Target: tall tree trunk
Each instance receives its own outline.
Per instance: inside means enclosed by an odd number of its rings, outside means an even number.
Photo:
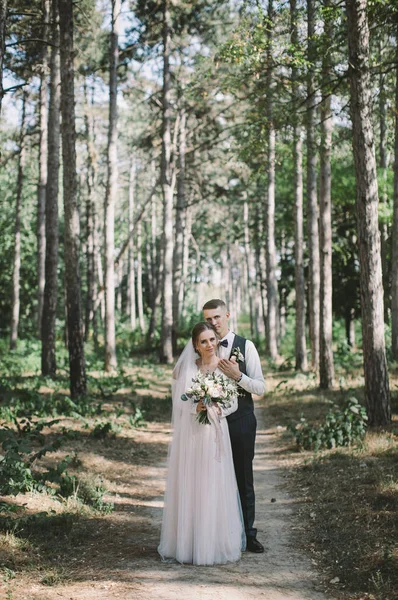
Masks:
[[[179,291],[179,299],[180,315],[183,320],[186,316],[186,310],[187,306],[186,299],[187,282],[188,278],[189,262],[189,255],[192,226],[192,219],[193,211],[191,206],[187,206],[185,213],[185,224],[183,244],[182,271],[181,283]]]
[[[136,305],[135,282],[135,249],[133,233],[134,225],[135,195],[135,171],[136,167],[134,158],[132,158],[130,169],[128,201],[129,201],[129,239],[128,262],[128,293],[129,309],[130,323],[132,331],[135,331],[136,327]]]
[[[351,92],[351,112],[353,127],[353,147],[355,164],[357,189],[356,204],[359,250],[364,368],[366,402],[368,407],[370,425],[387,425],[391,419],[390,393],[385,350],[383,308],[383,296],[380,245],[380,236],[378,226],[378,195],[377,176],[371,113],[372,105],[369,65],[369,30],[367,18],[367,0],[346,0],[348,24],[349,72]]]
[[[12,300],[12,313],[11,324],[10,349],[15,349],[17,344],[20,309],[20,277],[21,255],[21,222],[22,196],[25,160],[25,137],[26,133],[25,129],[26,111],[26,95],[24,91],[22,99],[22,105],[19,141],[19,151],[16,196],[15,223],[14,244],[13,273]]]
[[[305,288],[304,265],[304,239],[303,196],[303,150],[302,129],[299,122],[298,111],[298,105],[300,101],[298,78],[298,68],[292,67],[293,132],[294,189],[295,207],[294,211],[295,233],[295,353],[295,370],[306,371],[308,367],[307,357],[305,323]],[[296,0],[290,0],[291,32],[291,42],[294,51],[299,46],[298,27],[298,13]]]
[[[380,141],[379,164],[381,171],[381,175],[382,187],[380,197],[380,201],[386,205],[388,201],[388,166],[389,162],[388,141],[387,97],[386,84],[386,75],[380,68],[379,81],[379,111],[380,133]],[[389,320],[390,296],[390,285],[391,277],[389,259],[390,250],[389,245],[389,237],[388,226],[386,222],[381,222],[379,226],[381,237],[381,252],[384,298],[384,319],[387,324]],[[379,45],[378,52],[379,53],[378,60],[381,66],[383,63],[383,36],[378,41]]]
[[[316,50],[314,38],[315,34],[315,0],[307,0],[307,13],[308,31],[307,35],[308,51],[307,55],[309,64],[307,82],[307,217],[309,261],[309,300],[311,356],[313,369],[317,371],[319,366],[320,330],[320,268],[319,245],[318,214],[317,187],[317,171],[315,129],[316,112],[315,101],[315,72]]]
[[[94,127],[93,116],[90,111],[87,90],[87,83],[85,79],[84,84],[84,116],[86,147],[87,156],[86,171],[86,185],[87,189],[86,204],[86,270],[87,292],[85,319],[85,340],[87,341],[90,337],[90,329],[92,324],[94,329],[95,312],[94,308],[96,295],[96,274],[94,244],[95,230],[95,207],[94,194],[96,174],[96,160],[94,146]]]
[[[144,334],[145,328],[144,312],[143,291],[143,285],[142,280],[143,276],[142,259],[142,224],[141,219],[137,224],[137,298],[138,318],[140,329],[142,334]]]
[[[355,346],[355,309],[351,308],[347,308],[345,316],[345,325],[347,345],[352,348]]]
[[[172,304],[173,278],[172,274],[173,270],[173,190],[171,178],[171,128],[170,124],[171,116],[170,96],[171,92],[170,56],[171,34],[171,21],[169,5],[169,0],[164,0],[163,7],[163,84],[162,107],[163,114],[162,131],[162,147],[161,178],[163,197],[163,234],[162,243],[163,253],[162,302],[162,316],[161,339],[160,360],[164,363],[171,363],[173,359],[172,336],[173,317]]]
[[[264,213],[261,209],[260,203],[257,201],[256,206],[255,253],[255,260],[257,275],[257,285],[260,296],[261,317],[263,322],[259,330],[262,331],[264,336],[266,332],[267,312],[266,283],[266,278],[265,255],[263,242],[264,228]],[[258,188],[258,197],[261,197],[261,190]]]
[[[180,309],[180,291],[182,284],[183,254],[184,242],[184,228],[186,216],[185,179],[185,164],[186,142],[186,114],[183,109],[180,116],[179,137],[179,151],[178,155],[179,169],[177,185],[177,200],[175,224],[175,240],[173,254],[173,328],[172,332],[173,348],[173,354],[177,354],[177,345],[179,325]]]
[[[3,68],[5,45],[5,37],[7,14],[7,0],[0,0],[0,117],[1,115],[2,100],[4,95],[3,82]]]
[[[272,360],[276,360],[278,353],[277,339],[278,335],[278,288],[276,276],[276,257],[275,234],[275,149],[276,135],[273,112],[274,96],[274,79],[272,52],[274,12],[273,0],[269,0],[268,5],[267,54],[267,64],[268,66],[266,80],[267,98],[267,109],[268,143],[267,154],[268,162],[267,166],[268,180],[266,202],[266,252],[267,286],[268,311],[267,318],[267,353]]]
[[[61,99],[60,80],[59,31],[58,0],[52,0],[51,7],[51,36],[52,42],[50,64],[50,91],[48,118],[48,142],[47,165],[46,201],[45,210],[45,237],[46,241],[45,252],[45,283],[43,303],[43,315],[41,323],[41,338],[42,342],[41,357],[42,376],[56,377],[56,319],[58,292],[58,257],[59,239],[58,216],[59,175],[60,161],[60,105]]]
[[[331,156],[333,124],[331,107],[330,80],[332,75],[330,53],[326,51],[323,56],[322,77],[321,131],[320,182],[320,311],[320,387],[325,390],[334,386],[333,340],[332,329],[333,318],[332,311],[332,222],[331,199]],[[328,42],[332,39],[333,30],[329,16],[326,12],[324,27],[325,37]],[[324,6],[327,12],[331,5],[330,0],[324,0]]]
[[[397,68],[396,66],[395,111],[395,135],[394,158],[394,177],[393,200],[393,214],[392,237],[392,268],[391,281],[392,285],[391,306],[392,330],[392,355],[394,360],[398,362],[398,45],[396,51]],[[397,33],[398,36],[398,28]]]
[[[39,141],[39,167],[38,200],[37,235],[37,265],[38,287],[38,325],[39,337],[41,334],[41,326],[44,296],[45,274],[45,246],[46,242],[45,233],[45,215],[46,195],[47,173],[47,156],[48,134],[48,113],[47,109],[48,95],[48,51],[47,44],[44,43],[42,49],[42,61],[40,75],[39,110],[40,114],[39,119],[40,136]],[[48,35],[50,12],[50,0],[43,0],[42,4],[43,16],[43,30],[42,35],[44,40],[47,40]]]
[[[148,345],[152,344],[157,322],[157,318],[161,297],[161,284],[163,270],[162,263],[163,262],[157,247],[157,220],[156,201],[154,195],[151,200],[151,261],[153,288],[151,296],[151,302],[150,306],[151,310],[151,315],[148,329],[147,338]]]
[[[245,200],[243,208],[244,240],[246,271],[245,287],[248,294],[250,325],[251,337],[253,338],[255,334],[254,311],[255,293],[255,289],[253,289],[253,284],[256,281],[252,279],[253,275],[254,267],[252,260],[253,256],[251,251],[249,233],[249,208],[247,200]]]
[[[81,290],[79,266],[79,215],[77,203],[76,148],[74,82],[73,4],[68,0],[59,0],[60,34],[62,139],[63,177],[63,186],[65,229],[64,249],[65,253],[65,268],[67,300],[69,364],[70,372],[70,391],[73,398],[86,393],[86,381],[81,302]]]
[[[104,214],[105,220],[104,224],[105,240],[105,357],[105,371],[111,371],[117,367],[115,325],[115,285],[114,254],[114,229],[115,207],[117,192],[118,174],[117,167],[117,72],[119,57],[118,39],[120,26],[120,16],[121,4],[120,0],[112,0],[112,25],[110,49],[109,109],[108,154],[107,160],[108,166],[108,172]]]

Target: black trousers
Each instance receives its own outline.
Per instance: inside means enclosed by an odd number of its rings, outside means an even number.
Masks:
[[[258,530],[254,528],[255,510],[255,498],[253,478],[253,462],[257,422],[254,413],[249,414],[228,422],[233,456],[234,466],[242,508],[245,529],[247,537],[255,537]]]

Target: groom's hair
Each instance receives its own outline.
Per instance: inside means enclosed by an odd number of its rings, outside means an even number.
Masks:
[[[225,302],[223,300],[219,299],[212,299],[207,302],[204,305],[202,309],[203,311],[206,310],[213,310],[219,308],[223,308],[226,312],[227,310],[227,306]]]

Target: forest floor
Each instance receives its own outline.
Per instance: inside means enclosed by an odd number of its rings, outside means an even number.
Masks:
[[[287,416],[298,420],[302,408],[312,415],[324,412],[331,395],[319,395],[311,377],[271,373],[267,377],[269,394],[255,403],[258,426],[255,463],[256,519],[259,540],[265,545],[265,554],[244,553],[239,563],[210,567],[200,567],[161,562],[156,550],[159,539],[170,427],[169,371],[165,368],[125,370],[124,381],[134,380],[134,387],[121,387],[107,396],[102,408],[107,418],[64,418],[57,426],[74,433],[61,449],[46,456],[49,465],[73,454],[70,469],[92,484],[100,481],[107,491],[103,500],[114,503],[114,510],[106,515],[88,508],[74,496],[64,499],[41,492],[31,492],[3,498],[3,509],[8,503],[16,526],[0,535],[0,563],[2,567],[0,600],[153,600],[239,600],[263,598],[267,600],[329,600],[333,598],[391,600],[396,598],[393,580],[397,562],[396,525],[388,539],[377,529],[376,547],[364,570],[349,561],[349,556],[357,564],[354,550],[347,551],[346,562],[339,560],[351,545],[344,532],[355,538],[344,521],[358,523],[353,501],[349,508],[339,497],[347,482],[342,475],[365,471],[377,497],[381,494],[371,464],[376,451],[384,462],[383,475],[391,484],[385,494],[391,505],[380,507],[386,527],[392,525],[398,502],[396,470],[398,443],[394,430],[378,436],[376,447],[321,454],[295,452],[293,437],[285,431]],[[131,427],[129,407],[139,405],[144,412],[146,427]],[[324,535],[329,513],[333,513],[334,525],[340,520],[340,541]],[[101,430],[97,424],[118,423],[101,436],[92,434]],[[367,520],[364,533],[372,547],[371,522]],[[385,560],[382,567],[372,563],[381,552]],[[345,506],[344,517],[335,506]],[[45,386],[38,391],[42,394],[49,393]],[[340,544],[340,558],[335,552]],[[386,510],[392,519],[386,520]],[[329,496],[333,487],[334,499]],[[355,578],[349,575],[356,569]]]

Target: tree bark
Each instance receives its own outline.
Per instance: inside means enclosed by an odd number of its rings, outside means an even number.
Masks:
[[[5,34],[6,30],[7,10],[7,0],[0,0],[0,117],[1,115],[2,100],[4,95],[3,84],[3,68],[5,45]]]
[[[182,319],[185,319],[186,315],[186,295],[189,266],[189,255],[192,225],[192,219],[193,211],[191,206],[187,206],[185,213],[185,222],[183,246],[182,267],[182,274],[181,283],[179,291],[179,300],[180,314]]]
[[[320,269],[318,215],[316,142],[315,137],[316,133],[315,80],[315,72],[316,50],[314,39],[315,33],[315,0],[307,0],[307,17],[308,27],[307,40],[308,48],[307,57],[309,63],[307,81],[307,216],[309,263],[309,301],[311,356],[313,369],[317,371],[319,367],[320,331]]]
[[[397,64],[396,71],[395,106],[395,134],[394,157],[394,176],[393,199],[393,214],[392,237],[392,268],[391,281],[392,285],[391,304],[392,334],[392,355],[394,360],[398,362],[398,48],[397,46],[396,55]]]
[[[144,309],[143,292],[143,284],[142,279],[143,279],[142,256],[142,225],[141,220],[137,225],[137,297],[138,319],[139,324],[140,328],[142,334],[144,334],[145,328]]]
[[[175,240],[173,254],[173,329],[172,333],[173,349],[173,354],[177,354],[177,346],[179,325],[180,313],[180,291],[182,284],[183,256],[184,240],[184,232],[186,216],[185,179],[186,128],[186,113],[182,109],[179,124],[179,146],[178,163],[179,169],[177,185],[177,200],[175,224]]]
[[[128,201],[129,201],[129,239],[128,262],[128,295],[129,307],[130,325],[133,332],[136,328],[136,305],[135,282],[135,249],[133,233],[134,225],[135,195],[135,171],[136,167],[134,158],[132,158],[130,169]]]
[[[351,114],[353,126],[353,146],[357,186],[356,205],[358,232],[360,271],[363,347],[364,363],[365,392],[370,424],[376,426],[390,424],[391,417],[390,394],[385,349],[383,309],[383,295],[380,244],[380,236],[378,226],[378,195],[377,176],[371,113],[372,105],[369,65],[369,30],[366,11],[367,5],[366,0],[346,0],[348,24],[349,68],[351,95]]]
[[[26,133],[25,129],[26,111],[26,95],[24,91],[22,99],[22,105],[19,141],[19,150],[17,180],[16,198],[15,219],[14,247],[13,268],[12,303],[11,333],[10,338],[10,350],[15,349],[17,344],[20,312],[20,278],[21,256],[21,221],[22,199],[25,159],[25,137]]]
[[[93,116],[90,112],[87,90],[87,83],[85,79],[84,84],[84,105],[85,109],[84,116],[86,148],[87,155],[86,170],[86,185],[87,189],[86,204],[86,270],[87,292],[85,318],[85,340],[88,341],[90,337],[90,329],[94,324],[96,317],[96,312],[94,309],[96,294],[96,274],[94,244],[95,230],[95,210],[94,192],[96,181],[96,159],[94,147],[94,127]]]
[[[267,169],[268,178],[266,202],[266,241],[267,295],[268,302],[267,325],[267,354],[272,360],[276,360],[278,356],[278,286],[276,276],[276,264],[275,225],[275,149],[276,135],[274,119],[274,80],[272,52],[273,34],[274,11],[273,0],[269,0],[268,5],[267,56],[267,64],[268,66],[266,80],[267,97],[267,106],[266,110],[268,133],[268,141],[267,156],[268,160]]]
[[[331,107],[330,82],[332,75],[331,67],[330,52],[325,52],[323,56],[322,73],[321,132],[320,179],[320,311],[320,388],[325,389],[333,388],[334,382],[333,341],[332,287],[332,229],[331,184],[332,180],[331,159],[333,124]],[[333,30],[328,14],[324,24],[324,33],[327,41],[332,40]],[[330,8],[330,0],[324,0],[325,9]]]
[[[162,316],[160,362],[171,363],[173,359],[172,337],[173,317],[172,303],[173,285],[173,190],[171,176],[171,108],[170,104],[171,88],[170,58],[171,32],[171,19],[169,5],[169,0],[164,0],[163,7],[163,83],[162,106],[163,117],[162,124],[162,146],[161,179],[163,198],[163,235],[162,242],[163,252],[162,305]]]
[[[50,91],[48,118],[48,141],[47,164],[46,200],[45,211],[45,237],[46,241],[45,252],[45,282],[43,304],[43,316],[41,322],[41,338],[42,342],[41,357],[42,376],[56,377],[56,319],[58,292],[58,259],[59,239],[58,216],[59,175],[60,161],[60,105],[61,99],[60,80],[59,31],[58,0],[52,0],[51,15],[52,42],[50,64]]]
[[[306,342],[305,319],[306,306],[305,297],[304,254],[303,180],[303,150],[302,129],[299,123],[298,110],[298,105],[300,101],[298,79],[298,69],[293,66],[292,71],[293,132],[294,190],[295,207],[294,211],[295,233],[295,328],[295,370],[306,371],[308,367]],[[298,29],[298,13],[296,0],[290,0],[291,26],[291,42],[294,50],[299,45]]]
[[[388,148],[388,129],[387,106],[386,75],[380,68],[379,81],[379,124],[380,122],[379,166],[381,170],[381,175],[382,187],[380,197],[380,201],[386,205],[388,201],[388,184],[387,180],[388,176],[389,155]],[[388,226],[386,222],[381,222],[379,226],[381,237],[381,252],[384,298],[384,318],[386,323],[389,323],[390,294],[390,286],[391,278],[389,257],[391,250],[389,247],[389,237]],[[378,61],[381,66],[383,63],[383,36],[378,41],[379,45],[378,52]]]
[[[253,276],[254,269],[253,256],[250,245],[249,228],[249,206],[246,199],[243,204],[243,214],[244,236],[244,243],[246,271],[246,282],[245,288],[246,288],[249,306],[250,326],[251,335],[252,339],[255,335],[255,316],[254,311],[255,293],[255,289],[252,284],[255,284],[255,279]]]
[[[115,208],[117,193],[118,174],[117,165],[117,72],[119,59],[118,36],[119,38],[121,0],[112,0],[112,25],[110,49],[109,109],[108,151],[107,164],[108,169],[104,216],[105,252],[105,371],[111,371],[117,368],[115,325],[115,279],[114,256],[114,230]]]
[[[64,241],[68,328],[68,342],[70,377],[70,389],[72,398],[86,394],[86,381],[81,302],[81,290],[79,266],[79,215],[77,201],[75,111],[74,90],[74,79],[73,4],[68,0],[59,0],[60,32],[62,136],[63,180],[63,187],[65,226],[65,237]]]
[[[38,326],[39,336],[41,336],[41,326],[44,296],[45,274],[45,247],[46,243],[45,230],[46,184],[47,186],[47,156],[48,134],[48,112],[47,108],[48,98],[48,48],[44,42],[42,49],[42,61],[40,75],[39,108],[39,126],[40,130],[39,147],[39,167],[38,200],[37,235],[37,265],[38,287]],[[50,0],[43,0],[42,4],[43,16],[43,40],[47,40],[48,36],[50,12]]]

